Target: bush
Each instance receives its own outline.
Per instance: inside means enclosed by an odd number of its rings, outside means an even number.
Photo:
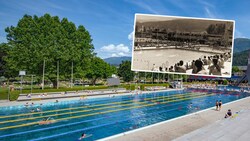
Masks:
[[[127,90],[135,90],[135,84],[130,84],[132,85],[129,84],[124,85],[122,86]]]
[[[224,80],[223,81],[223,85],[228,85],[228,81],[226,79]]]
[[[107,89],[110,87],[106,86],[91,86],[87,87],[79,87],[67,88],[51,89],[43,89],[45,90],[38,89],[34,89],[32,90],[32,94],[40,93],[51,92],[60,92],[69,91],[84,90],[94,90],[103,89]],[[15,91],[10,92],[10,100],[13,101],[18,99],[20,92],[19,90],[15,90]],[[8,95],[8,91],[3,92],[5,93],[1,93],[1,95],[0,99],[7,99]],[[22,94],[26,94],[30,93],[30,89],[28,90],[29,89],[24,89],[22,92]]]
[[[138,86],[140,87],[140,90],[145,90],[145,87],[156,86],[160,86],[169,87],[169,84],[168,83],[165,83],[161,84],[140,84],[136,85],[134,84],[128,85],[124,85],[122,86],[128,90],[135,90],[137,85]]]

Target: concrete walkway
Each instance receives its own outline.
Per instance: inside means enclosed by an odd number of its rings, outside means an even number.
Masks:
[[[248,141],[250,138],[250,127],[249,129],[250,121],[250,111],[249,109],[246,109],[242,110],[237,114],[231,118],[226,118],[228,119],[218,121],[210,125],[194,131],[190,133],[176,139],[173,141],[202,141],[200,140],[207,141]]]
[[[118,141],[167,141],[176,139],[177,141],[206,140],[212,141],[217,140],[222,140],[233,141],[237,139],[244,140],[247,138],[250,139],[250,133],[249,135],[250,129],[250,113],[250,97],[242,99],[223,105],[221,111],[216,111],[212,108],[205,110],[189,115],[159,123],[132,131],[116,135],[108,138],[103,139],[101,140]],[[238,116],[233,119],[224,119],[224,116],[228,109],[231,109],[233,113],[239,112]],[[214,128],[218,126],[217,130]]]

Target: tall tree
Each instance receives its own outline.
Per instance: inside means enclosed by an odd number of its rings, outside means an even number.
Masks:
[[[95,85],[95,84],[97,80],[97,79],[102,78],[106,78],[110,77],[113,73],[115,73],[116,70],[108,64],[105,61],[98,57],[95,57],[91,59],[92,64],[91,65],[88,70],[87,74],[86,75],[87,78],[91,79],[93,85]]]
[[[69,21],[65,18],[61,20],[56,16],[50,16],[48,13],[40,17],[36,16],[24,15],[22,19],[19,20],[16,27],[12,26],[6,28],[7,36],[8,43],[11,49],[8,53],[8,58],[5,58],[9,68],[16,72],[20,70],[26,70],[28,74],[35,74],[41,77],[43,70],[43,63],[45,59],[46,65],[45,69],[46,77],[52,82],[54,87],[57,85],[56,77],[57,71],[57,61],[60,65],[60,76],[66,78],[70,78],[71,68],[72,61],[74,64],[74,74],[78,77],[84,77],[85,74],[91,63],[90,61],[94,54],[94,48],[91,37],[88,31],[81,25],[77,27],[74,23]]]
[[[123,61],[119,66],[118,71],[118,75],[123,78],[124,81],[127,82],[128,82],[132,81],[135,75],[136,74],[132,71],[131,70],[131,61]]]
[[[3,44],[0,44],[0,76],[3,76],[5,71],[6,71],[4,67],[6,63],[4,60],[4,57],[8,56],[7,55],[7,50],[8,48],[6,44],[5,43],[1,43]]]

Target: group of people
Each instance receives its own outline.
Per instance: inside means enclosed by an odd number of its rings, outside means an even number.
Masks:
[[[217,88],[216,84],[210,84],[207,83],[203,84],[191,84],[186,86],[189,88],[193,88],[206,89],[217,89]]]
[[[173,66],[170,66],[169,68],[161,66],[158,69],[158,71],[174,72],[187,73],[185,72],[189,69],[192,69],[192,74],[201,74],[218,75],[222,75],[222,69],[224,69],[224,63],[227,61],[231,61],[231,53],[229,52],[227,53],[219,54],[211,56],[205,56],[196,60],[191,61],[193,62],[186,62],[185,64],[183,60],[181,60]],[[155,65],[154,63],[152,71],[156,71],[157,69]],[[204,68],[206,67],[203,66],[208,66],[208,70]]]
[[[221,99],[219,102],[217,99],[215,106],[216,104],[216,111],[220,111],[221,109],[222,103]],[[227,113],[225,114],[224,118],[227,118],[232,116],[232,113],[231,109],[228,109]]]
[[[215,103],[216,107],[216,111],[220,111],[221,109],[222,103],[221,99],[220,101],[216,100],[216,105]]]

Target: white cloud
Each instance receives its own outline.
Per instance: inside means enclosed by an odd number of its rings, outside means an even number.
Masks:
[[[129,55],[122,52],[118,52],[120,53],[112,53],[111,56],[114,57],[115,57],[128,56],[129,56]]]
[[[102,58],[111,57],[109,56],[114,57],[128,56],[132,56],[131,55],[129,47],[123,44],[113,45],[115,44],[111,44],[101,47],[100,52],[99,54],[103,54],[104,57]]]
[[[126,54],[122,52],[118,53],[119,56],[126,56]]]
[[[114,53],[110,56],[114,57],[118,57],[118,55]]]
[[[130,40],[133,40],[134,32],[132,31],[128,36],[129,41]]]
[[[105,52],[109,52],[114,53],[121,52],[128,53],[130,51],[127,45],[126,47],[124,44],[115,45],[113,44],[109,44],[109,45],[101,47],[101,50]]]

